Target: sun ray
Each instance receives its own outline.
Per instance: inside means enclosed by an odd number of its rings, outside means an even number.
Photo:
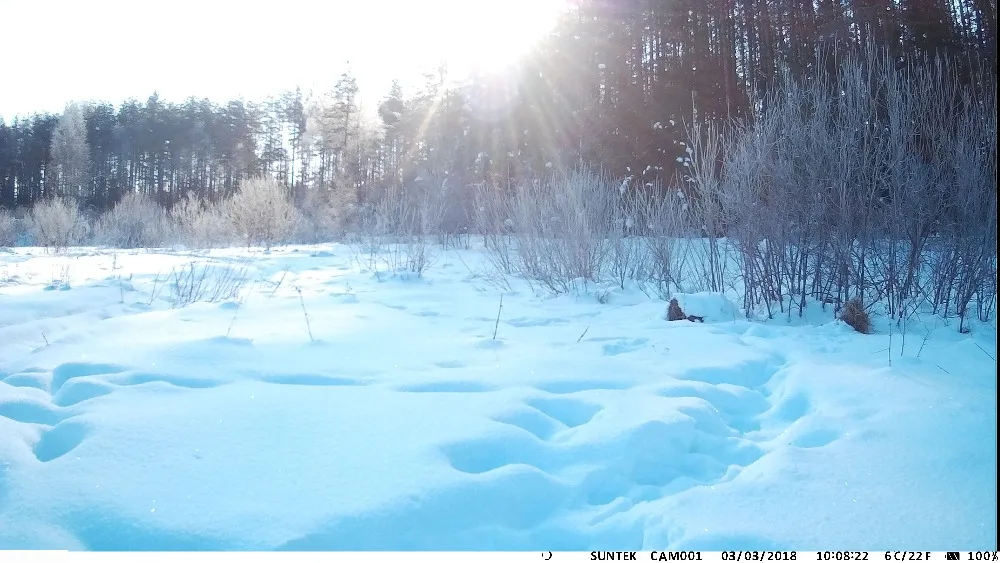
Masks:
[[[411,146],[408,158],[412,158],[418,150],[416,145],[423,141],[426,134],[435,115],[443,100],[444,94],[444,90],[439,90],[436,94],[423,117],[415,135],[413,147]]]
[[[451,71],[459,75],[480,72],[500,71],[516,62],[525,55],[556,25],[559,15],[566,7],[565,0],[506,0],[502,2],[487,2],[479,0],[434,0],[426,3],[425,17],[428,21],[429,37],[422,48],[431,51],[430,56],[446,63]]]

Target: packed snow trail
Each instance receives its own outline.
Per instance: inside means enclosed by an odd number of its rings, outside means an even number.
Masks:
[[[575,550],[640,549],[994,549],[996,544],[996,393],[995,336],[986,325],[965,336],[946,326],[899,347],[889,367],[887,334],[864,336],[830,320],[790,327],[784,321],[748,322],[721,295],[679,295],[688,312],[706,316],[706,324],[664,321],[665,304],[634,291],[615,291],[606,305],[589,295],[540,298],[524,288],[505,294],[498,324],[498,293],[478,277],[478,252],[446,253],[424,279],[400,280],[361,271],[348,248],[327,245],[246,256],[234,251],[210,253],[214,267],[246,282],[230,297],[179,305],[166,273],[203,257],[197,254],[84,251],[61,257],[23,249],[0,259],[0,365],[0,547],[113,550],[287,549]]]

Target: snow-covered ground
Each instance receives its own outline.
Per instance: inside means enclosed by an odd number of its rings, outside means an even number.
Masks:
[[[379,279],[361,268],[348,247],[333,245],[258,252],[123,252],[80,249],[59,256],[28,248],[0,254],[0,547],[94,549],[485,550],[696,549],[996,549],[997,542],[997,460],[996,336],[994,327],[975,324],[971,336],[931,319],[891,338],[883,320],[874,335],[859,335],[826,313],[815,323],[748,322],[722,296],[679,295],[686,312],[707,317],[705,324],[664,321],[666,304],[635,291],[577,295],[546,298],[518,284],[501,298],[478,274],[483,259],[478,251],[444,251],[422,279]],[[190,305],[174,284],[180,271],[202,280],[200,299]]]

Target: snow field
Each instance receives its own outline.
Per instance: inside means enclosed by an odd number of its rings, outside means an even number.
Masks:
[[[362,270],[346,246],[280,248],[270,253],[76,250],[68,255],[47,255],[34,248],[0,255],[0,547],[111,550],[283,549],[287,550],[896,549],[993,549],[996,543],[996,331],[983,324],[966,336],[949,327],[916,325],[904,346],[899,334],[862,335],[829,318],[803,324],[748,322],[728,298],[710,293],[677,296],[686,313],[706,316],[706,323],[665,322],[666,304],[633,291],[614,291],[603,305],[593,294],[539,297],[520,284],[505,295],[497,323],[500,293],[482,280],[479,251],[446,251],[422,279],[387,278]],[[205,272],[200,300],[173,283],[181,271]]]

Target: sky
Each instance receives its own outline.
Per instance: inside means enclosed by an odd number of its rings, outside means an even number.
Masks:
[[[0,116],[7,118],[37,112],[59,112],[70,101],[109,101],[116,104],[131,97],[143,100],[156,90],[165,100],[180,101],[192,95],[222,101],[242,97],[251,101],[300,86],[305,90],[328,90],[348,67],[357,78],[363,99],[378,100],[388,92],[393,79],[400,79],[406,87],[420,83],[423,72],[444,61],[457,73],[500,67],[514,59],[550,28],[565,0],[325,0],[285,0],[263,4],[225,0],[174,0],[170,2],[139,0],[0,0],[0,51],[4,58],[0,84]]]

